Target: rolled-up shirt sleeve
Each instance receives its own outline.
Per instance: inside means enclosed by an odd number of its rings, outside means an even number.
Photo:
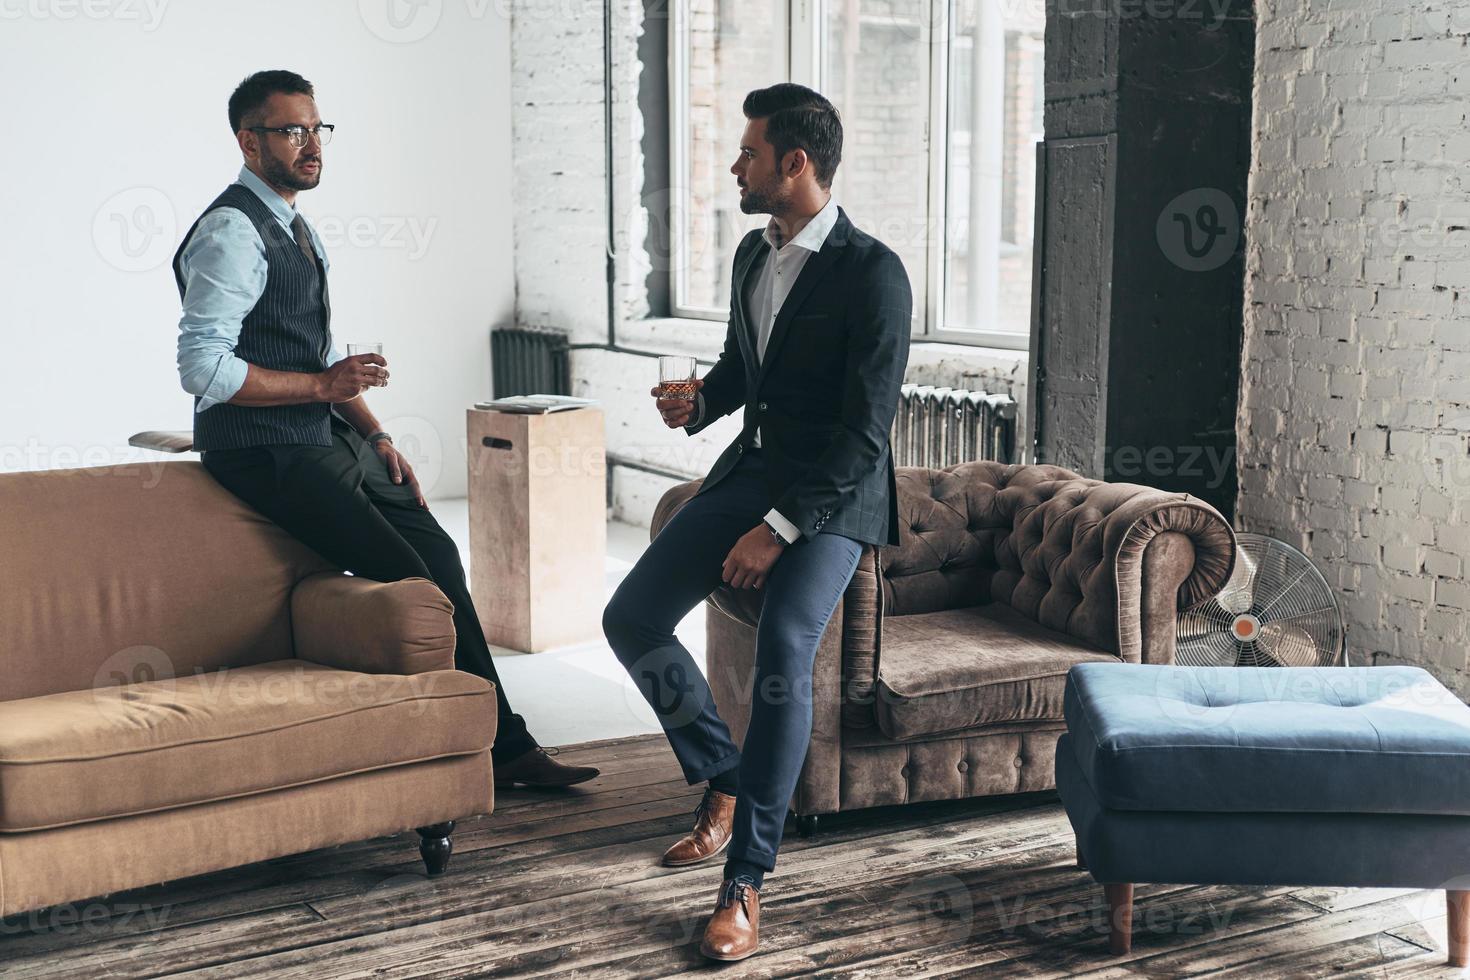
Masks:
[[[234,354],[244,318],[257,303],[266,286],[267,268],[263,242],[248,218],[235,208],[220,208],[208,213],[200,222],[180,260],[184,281],[183,313],[179,326],[177,361],[182,388],[200,399],[195,411],[204,411],[233,397],[244,386],[249,364]]]

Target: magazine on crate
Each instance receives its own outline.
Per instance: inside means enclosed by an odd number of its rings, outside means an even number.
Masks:
[[[540,414],[577,409],[597,405],[597,400],[567,396],[534,394],[512,396],[475,403],[475,409],[525,414]]]

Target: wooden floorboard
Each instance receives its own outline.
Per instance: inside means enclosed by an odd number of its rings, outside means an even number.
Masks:
[[[0,921],[0,976],[7,980],[90,977],[286,978],[675,977],[709,969],[724,977],[916,978],[921,977],[1185,977],[1446,976],[1442,895],[1409,890],[1161,885],[1137,886],[1134,948],[1127,957],[1108,957],[1102,889],[1074,867],[1071,829],[1053,793],[885,808],[824,818],[822,833],[805,840],[789,828],[777,872],[769,877],[763,898],[761,953],[743,963],[713,967],[698,955],[698,942],[720,880],[719,861],[695,868],[663,869],[657,858],[690,824],[701,789],[686,785],[663,737],[651,736],[563,747],[561,760],[600,766],[599,779],[564,792],[500,791],[495,814],[462,822],[449,875],[425,879],[411,833],[294,856]]]

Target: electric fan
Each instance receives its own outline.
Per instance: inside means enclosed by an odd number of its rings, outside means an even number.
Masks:
[[[1327,581],[1306,556],[1289,544],[1267,536],[1242,532],[1237,535],[1238,547],[1236,568],[1220,593],[1181,612],[1178,621],[1175,663],[1192,666],[1329,666],[1345,664],[1345,630],[1339,607]]]

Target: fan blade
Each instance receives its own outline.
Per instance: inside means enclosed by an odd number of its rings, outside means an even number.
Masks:
[[[1318,666],[1335,659],[1335,652],[1321,649],[1311,633],[1297,625],[1280,621],[1262,624],[1259,646],[1281,665],[1292,666]]]
[[[1236,666],[1267,667],[1279,667],[1284,665],[1255,641],[1238,644]]]

